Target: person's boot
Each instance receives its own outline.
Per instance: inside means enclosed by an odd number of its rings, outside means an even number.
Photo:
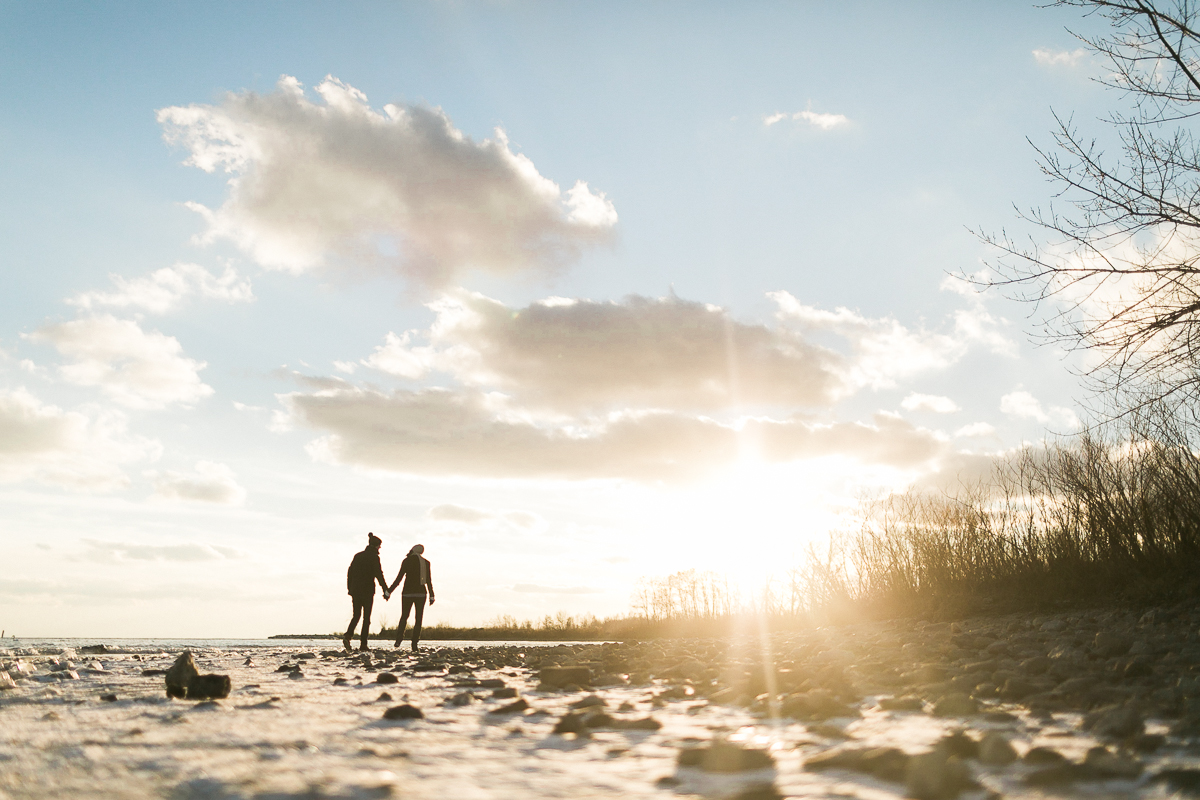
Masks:
[[[342,639],[343,646],[346,651],[352,651],[351,640],[351,636],[347,633]]]
[[[411,647],[411,651],[415,653],[418,652],[419,648],[418,643],[417,641],[413,641]]]

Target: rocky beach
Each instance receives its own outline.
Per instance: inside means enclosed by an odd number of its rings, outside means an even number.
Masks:
[[[446,646],[353,653],[303,646],[193,647],[188,655],[152,646],[4,647],[0,657],[0,797],[170,798],[177,800],[340,798],[655,798],[912,797],[930,800],[1011,796],[1159,797],[1200,794],[1200,608],[1185,605],[1146,611],[1097,611],[977,618],[951,623],[901,620],[716,639],[591,644]],[[178,686],[168,697],[169,673]]]

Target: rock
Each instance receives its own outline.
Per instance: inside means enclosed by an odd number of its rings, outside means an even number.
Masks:
[[[385,692],[381,692],[374,702],[390,702],[394,699],[389,693]]]
[[[1047,747],[1042,746],[1034,747],[1027,751],[1023,759],[1024,763],[1033,766],[1058,765],[1067,763],[1067,758],[1057,751]]]
[[[100,695],[99,699],[104,702],[117,702],[118,696],[112,693]]]
[[[552,732],[553,734],[560,735],[571,733],[579,735],[587,735],[588,733],[584,714],[573,712],[565,715],[557,722]]]
[[[247,667],[256,666],[255,662],[253,661],[252,657],[247,657],[243,663],[243,666]]]
[[[589,685],[591,681],[591,673],[589,668],[584,666],[563,666],[542,668],[539,673],[541,686],[538,688],[557,689],[570,685],[583,686]]]
[[[959,730],[946,735],[937,743],[936,748],[942,750],[949,756],[955,756],[961,759],[970,759],[977,758],[979,753],[979,742],[971,737],[964,731]]]
[[[1132,644],[1130,637],[1110,631],[1103,630],[1096,633],[1093,642],[1093,650],[1103,658],[1109,658],[1124,655],[1128,652]]]
[[[513,703],[490,710],[488,713],[497,715],[521,713],[531,707],[523,698],[519,698]]]
[[[402,704],[402,705],[391,707],[384,712],[383,719],[391,721],[401,720],[424,719],[424,714],[420,709],[410,704]]]
[[[1140,713],[1131,705],[1099,709],[1084,716],[1082,725],[1083,729],[1097,736],[1124,739],[1139,735],[1145,731],[1144,721]]]
[[[510,699],[518,697],[518,690],[514,687],[506,687],[493,690],[491,697],[497,699]]]
[[[694,748],[685,748],[679,752],[677,762],[680,767],[697,767],[706,772],[731,773],[753,770],[773,768],[775,764],[772,756],[764,750],[744,748],[719,739],[712,741],[708,747]]]
[[[594,707],[604,707],[606,704],[603,698],[593,694],[584,697],[568,706],[573,709],[580,709]]]
[[[458,707],[469,705],[475,702],[476,700],[475,696],[469,692],[461,692],[446,700],[446,704],[451,706]]]
[[[1157,773],[1150,779],[1152,783],[1164,783],[1170,792],[1193,796],[1200,796],[1200,770],[1196,769],[1177,768],[1163,770]]]
[[[780,710],[784,716],[802,720],[823,720],[838,717],[860,717],[859,711],[835,699],[831,693],[822,689],[815,689],[805,693],[790,695],[783,699]]]
[[[959,716],[968,716],[976,714],[978,710],[978,704],[973,698],[961,693],[953,693],[944,696],[935,703],[933,710],[933,714],[940,717]]]
[[[656,731],[662,728],[662,723],[652,717],[647,716],[642,718],[631,719],[609,718],[612,720],[609,726],[616,729],[627,730],[635,730]]]
[[[484,679],[476,682],[476,685],[482,688],[491,688],[493,689],[504,688],[506,685],[504,681],[500,679]]]
[[[924,705],[921,699],[912,695],[906,695],[899,697],[883,697],[878,701],[881,709],[889,711],[906,711],[917,712],[922,710]]]
[[[80,648],[79,652],[82,654],[105,654],[111,652],[107,646],[103,644],[96,644],[94,645],[87,645]]]
[[[910,757],[898,748],[845,748],[830,750],[807,759],[804,763],[804,769],[811,771],[821,771],[827,769],[842,769],[870,774],[884,780],[899,782],[904,781]]]
[[[905,779],[907,796],[919,800],[950,800],[958,796],[960,792],[972,785],[969,768],[959,757],[950,755],[941,748],[936,749],[910,758],[907,766]]]
[[[1086,765],[1067,762],[1061,764],[1034,771],[1025,776],[1024,782],[1030,786],[1047,787],[1068,785],[1076,782],[1100,780],[1104,778]]]
[[[333,685],[338,686],[347,685],[348,683],[347,679],[343,677],[338,677],[333,681]]]
[[[388,672],[382,672],[377,675],[376,683],[381,684],[396,684],[399,682],[399,678],[394,673]]]
[[[190,651],[184,651],[176,660],[172,666],[165,674],[166,693],[168,697],[177,698],[185,698],[190,681],[199,675],[194,659]]]
[[[1144,733],[1130,738],[1127,743],[1130,748],[1137,752],[1146,753],[1153,753],[1163,746],[1166,742],[1166,737],[1161,734],[1152,734]]]
[[[1101,746],[1089,748],[1083,764],[1104,777],[1120,779],[1134,779],[1141,775],[1144,768],[1141,762],[1112,752]]]
[[[1005,766],[1017,760],[1018,754],[1005,735],[992,731],[984,735],[979,744],[979,760],[983,763],[990,766]]]
[[[296,669],[289,673],[287,677],[292,680],[300,680],[306,677],[304,673],[298,669]]]
[[[228,675],[210,674],[193,676],[187,685],[186,698],[192,700],[206,700],[227,698],[231,690],[231,681]]]

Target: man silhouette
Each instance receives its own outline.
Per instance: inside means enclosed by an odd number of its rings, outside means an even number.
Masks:
[[[362,621],[360,651],[369,651],[368,638],[376,580],[382,588],[385,602],[391,595],[383,574],[379,556],[382,539],[369,532],[367,547],[353,557],[347,573],[347,587],[353,603],[353,616],[342,640],[345,649],[350,650],[352,637],[361,613]]]
[[[410,610],[415,608],[415,615],[411,650],[417,652],[422,626],[423,613],[427,596],[430,605],[434,604],[435,598],[431,577],[429,561],[423,557],[424,547],[420,543],[412,547],[402,563],[401,568],[396,578],[388,590],[393,593],[403,578],[404,586],[401,593],[402,601],[401,618],[397,627],[397,638],[394,647],[401,647]]]

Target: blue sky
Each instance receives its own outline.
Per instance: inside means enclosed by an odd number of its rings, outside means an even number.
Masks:
[[[980,3],[593,4],[431,3],[6,4],[0,7],[0,260],[0,560],[11,566],[0,576],[0,626],[22,635],[252,635],[337,629],[348,610],[340,575],[370,529],[383,536],[387,571],[413,543],[424,542],[440,591],[432,619],[471,624],[503,614],[622,613],[639,578],[695,567],[727,571],[749,586],[794,562],[810,540],[852,526],[856,498],[915,484],[947,487],[1015,447],[1073,427],[1082,392],[1061,351],[1028,343],[1028,308],[946,279],[984,269],[989,252],[967,229],[1018,230],[1012,207],[1044,205],[1051,195],[1025,139],[1047,144],[1054,108],[1103,134],[1098,118],[1121,101],[1093,83],[1101,68],[1066,30],[1097,25],[1066,10]]]

